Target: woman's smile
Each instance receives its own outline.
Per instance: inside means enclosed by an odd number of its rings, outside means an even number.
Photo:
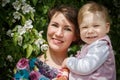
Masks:
[[[56,44],[61,44],[65,41],[55,38],[52,38],[53,43]]]

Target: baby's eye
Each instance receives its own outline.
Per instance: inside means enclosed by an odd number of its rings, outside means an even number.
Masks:
[[[95,25],[92,27],[99,27],[99,25]]]
[[[82,26],[84,27],[81,27],[81,29],[85,29],[89,27],[86,26]]]

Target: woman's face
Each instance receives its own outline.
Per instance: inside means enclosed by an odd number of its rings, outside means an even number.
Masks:
[[[73,24],[67,20],[63,14],[59,12],[55,13],[50,22],[48,26],[47,35],[47,40],[50,48],[55,51],[67,51],[68,48],[72,42],[73,41],[77,40],[76,39],[75,34],[75,28]]]
[[[83,18],[82,22],[79,27],[80,27],[80,35],[82,40],[88,44],[90,44],[95,41],[103,37],[109,32],[109,28],[110,24],[106,22],[102,15],[101,15],[98,13],[94,14],[89,12],[85,14]]]

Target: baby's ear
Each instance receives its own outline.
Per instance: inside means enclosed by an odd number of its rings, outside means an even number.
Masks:
[[[110,29],[110,23],[106,23],[106,33],[109,33]]]

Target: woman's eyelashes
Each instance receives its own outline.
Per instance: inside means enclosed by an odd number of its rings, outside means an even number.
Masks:
[[[68,31],[72,31],[72,30],[70,26],[66,26],[65,25],[64,30]]]
[[[58,24],[54,23],[52,23],[51,26],[55,27],[59,27]]]
[[[62,29],[68,31],[72,31],[71,27],[69,26],[62,26]],[[54,23],[50,25],[57,28],[58,28],[61,26],[55,23]]]

